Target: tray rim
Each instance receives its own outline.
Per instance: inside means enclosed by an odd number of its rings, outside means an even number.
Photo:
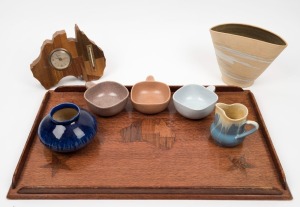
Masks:
[[[265,123],[253,93],[249,90],[245,90],[239,87],[231,86],[216,85],[216,92],[248,92],[254,107],[257,118],[262,125],[261,129],[264,137],[274,165],[280,182],[284,190],[281,194],[276,193],[274,194],[226,194],[228,193],[222,194],[219,193],[215,194],[203,194],[171,193],[132,193],[128,194],[120,193],[91,193],[80,193],[70,194],[66,193],[62,194],[52,193],[48,194],[38,193],[19,193],[22,188],[14,195],[13,190],[16,188],[24,167],[27,160],[27,155],[31,148],[37,129],[35,125],[41,121],[45,109],[48,101],[52,93],[56,93],[77,92],[82,93],[86,90],[85,86],[77,86],[61,86],[53,90],[48,90],[45,94],[40,106],[24,147],[13,175],[11,185],[7,194],[8,199],[64,199],[217,199],[234,200],[232,199],[243,200],[292,200],[293,198],[287,183],[285,174]],[[183,85],[171,85],[170,88],[173,93],[175,91]],[[212,190],[216,188],[212,187],[208,187],[202,186],[198,189],[210,189]],[[259,188],[245,188],[239,187],[238,189],[253,189],[259,190]],[[126,85],[126,86],[130,92],[133,85]],[[271,189],[264,189],[272,191],[276,192],[276,188]],[[232,185],[229,189],[236,189]],[[25,189],[29,187],[24,186]],[[218,188],[223,190],[224,188]]]

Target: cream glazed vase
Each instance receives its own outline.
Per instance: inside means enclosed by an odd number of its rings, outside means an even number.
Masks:
[[[222,24],[211,28],[210,32],[218,62],[222,74],[222,78],[225,83],[229,85],[233,85],[243,87],[250,87],[254,82],[283,50],[288,44],[279,36],[269,31],[253,26],[241,24]]]

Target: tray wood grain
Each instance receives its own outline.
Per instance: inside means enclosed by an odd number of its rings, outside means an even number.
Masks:
[[[62,102],[72,102],[88,110],[83,95],[85,88],[81,86],[71,86],[58,88],[47,92],[41,105],[16,169],[12,181],[7,197],[11,199],[251,199],[284,200],[293,199],[287,184],[284,173],[254,97],[251,91],[229,86],[216,86],[216,92],[219,97],[219,102],[232,103],[239,102],[247,106],[249,110],[249,119],[259,123],[260,129],[245,140],[242,145],[234,148],[223,148],[216,145],[210,137],[209,127],[213,120],[213,113],[202,120],[188,120],[177,113],[172,102],[165,111],[155,115],[144,115],[134,110],[129,99],[125,109],[118,115],[106,118],[97,116],[98,130],[96,137],[88,146],[77,152],[64,154],[53,152],[43,146],[38,137],[37,128],[42,118],[47,115],[52,107]],[[171,92],[175,91],[181,86],[171,86]],[[129,91],[132,86],[128,86]]]

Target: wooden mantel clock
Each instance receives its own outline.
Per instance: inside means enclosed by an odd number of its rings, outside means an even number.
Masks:
[[[52,40],[47,40],[43,43],[39,57],[35,60],[34,60],[30,66],[34,77],[40,81],[44,88],[48,89],[55,85],[64,77],[69,76],[73,76],[84,79],[85,81],[89,81],[99,79],[103,74],[106,63],[103,51],[82,32],[76,24],[75,29],[76,38],[67,38],[66,32],[62,30],[54,33]]]

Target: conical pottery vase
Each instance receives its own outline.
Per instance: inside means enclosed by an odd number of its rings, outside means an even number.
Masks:
[[[222,78],[225,83],[229,85],[233,85],[243,87],[250,87],[255,81],[287,46],[287,43],[279,36],[269,31],[253,26],[241,24],[223,24],[211,28],[210,32],[218,62],[222,74]]]

